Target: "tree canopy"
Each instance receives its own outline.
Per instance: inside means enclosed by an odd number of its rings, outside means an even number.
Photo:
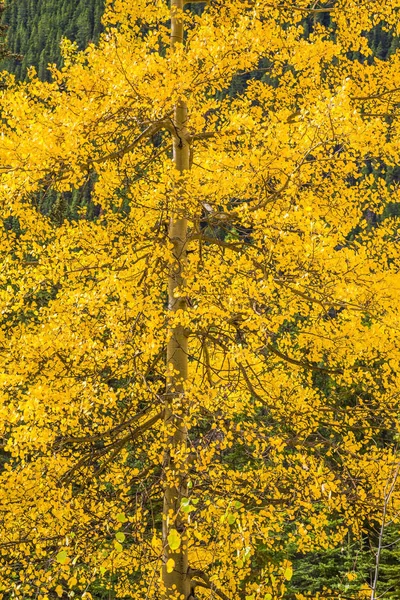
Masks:
[[[398,219],[384,211],[398,200],[399,189],[370,166],[399,164],[399,53],[395,50],[385,61],[372,57],[367,34],[378,25],[398,36],[398,0],[378,3],[356,0],[291,5],[274,0],[213,0],[196,11],[177,0],[115,0],[107,5],[100,42],[79,53],[70,42],[63,41],[64,67],[52,69],[52,81],[42,82],[33,71],[25,84],[4,73],[0,104],[3,125],[0,152],[1,271],[0,383],[1,387],[0,588],[8,597],[46,598],[109,594],[119,598],[187,598],[191,594],[206,598],[261,600],[344,597],[339,589],[312,593],[290,587],[297,557],[339,547],[348,534],[359,535],[369,524],[398,523],[399,494],[393,485],[398,473],[399,392]],[[83,193],[90,181],[94,210],[90,217],[82,209],[70,220],[37,210],[42,198],[55,193],[60,202],[72,192]],[[263,74],[234,89],[233,82],[256,70]],[[352,597],[369,598],[372,591],[360,581]],[[303,19],[326,13],[331,17],[326,24],[312,18],[306,31]]]

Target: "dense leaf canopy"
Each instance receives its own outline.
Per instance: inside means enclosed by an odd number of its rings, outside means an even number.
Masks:
[[[315,21],[305,30],[303,13],[320,14],[300,0],[294,8],[275,1],[212,0],[204,10],[177,15],[185,22],[185,43],[169,49],[170,9],[164,0],[116,0],[108,5],[100,41],[79,54],[71,43],[63,42],[64,68],[52,68],[52,82],[42,82],[33,74],[25,84],[6,74],[0,100],[3,127],[0,147],[1,301],[0,357],[2,466],[0,474],[0,587],[7,595],[45,599],[73,592],[88,596],[107,591],[120,598],[157,598],[164,582],[159,572],[167,551],[187,553],[196,595],[259,599],[293,598],[291,557],[333,548],[382,518],[384,499],[391,490],[385,518],[397,523],[400,498],[395,488],[399,418],[399,295],[398,220],[385,212],[400,194],[374,167],[399,163],[400,52],[394,51],[385,61],[372,57],[367,34],[378,25],[398,36],[398,0],[372,4],[366,0],[339,0],[332,5],[328,24]],[[38,211],[39,198],[54,193],[59,198],[85,188],[91,182],[94,215],[77,210],[75,219],[64,220]],[[188,339],[187,377],[170,387],[175,375],[165,360],[167,346],[177,329]],[[167,227],[171,220],[188,224],[180,257]],[[180,277],[174,295],[184,308],[172,312],[168,303],[167,280]],[[190,147],[190,169],[176,170],[176,151]],[[258,69],[263,73],[232,94],[232,81]],[[165,512],[165,493],[179,486],[179,507]],[[176,121],[176,109],[184,102],[189,116],[183,126]],[[170,424],[185,431],[185,442],[176,443]],[[313,598],[340,598],[339,592],[321,590]],[[174,572],[177,564],[169,557],[163,571]],[[163,519],[169,531],[163,543],[161,532]],[[359,584],[358,598],[371,597]],[[174,421],[164,419],[167,408]]]

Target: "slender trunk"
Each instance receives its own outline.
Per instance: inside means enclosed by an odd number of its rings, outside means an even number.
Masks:
[[[187,432],[184,421],[185,409],[184,388],[188,373],[188,341],[183,325],[172,329],[167,349],[167,364],[170,373],[167,380],[165,420],[165,424],[168,432],[164,476],[163,532],[164,562],[162,572],[162,577],[166,598],[180,598],[186,600],[190,593],[190,580],[188,576],[188,551],[184,523],[180,515],[181,498],[186,495],[187,481],[187,464],[186,460]],[[171,268],[168,283],[168,310],[172,313],[186,309],[186,298],[176,297],[176,290],[185,284],[183,271],[186,259],[187,220],[177,213],[172,215],[169,227],[169,238],[173,245],[174,263]],[[174,111],[174,123],[176,134],[173,143],[173,158],[176,169],[181,173],[189,168],[189,147],[187,129],[187,107],[185,101],[179,100]],[[183,43],[183,23],[180,15],[183,10],[183,0],[171,0],[171,47],[173,51],[177,43]],[[167,541],[172,529],[176,530],[180,536],[181,542],[178,548],[171,548]],[[176,190],[177,199],[183,190],[179,186]]]

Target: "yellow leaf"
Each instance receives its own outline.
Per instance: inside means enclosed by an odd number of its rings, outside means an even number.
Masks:
[[[166,564],[166,567],[167,573],[172,573],[174,569],[175,565],[175,561],[174,560],[170,558],[170,560],[169,558]]]
[[[176,529],[171,529],[167,539],[168,541],[169,546],[171,550],[176,550],[180,547],[181,541],[181,537],[179,533]]]
[[[288,581],[290,581],[292,579],[293,573],[293,569],[291,565],[287,566],[284,572],[284,578]]]
[[[68,556],[66,550],[63,550],[58,553],[56,557],[56,561],[61,564],[66,564]]]

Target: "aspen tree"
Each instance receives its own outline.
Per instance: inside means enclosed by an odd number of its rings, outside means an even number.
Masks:
[[[171,337],[167,345],[167,368],[170,373],[167,377],[167,401],[164,418],[169,435],[166,444],[165,484],[163,518],[163,542],[165,549],[163,572],[163,581],[167,597],[174,596],[188,598],[190,593],[188,547],[185,531],[185,525],[181,517],[181,501],[187,494],[187,444],[185,384],[188,376],[188,336],[182,323],[173,328]],[[186,298],[181,291],[185,286],[184,272],[186,263],[187,232],[188,226],[186,217],[172,209],[169,231],[169,238],[173,246],[173,261],[168,283],[168,308],[173,313],[186,310]],[[182,175],[189,169],[188,113],[187,104],[183,98],[178,98],[174,108],[173,125],[173,162],[178,173]],[[171,49],[184,44],[184,31],[183,16],[184,0],[171,0]],[[182,184],[180,180],[174,193],[180,194]]]
[[[359,536],[366,524],[381,523],[383,492],[398,463],[400,360],[398,219],[387,214],[399,198],[399,187],[387,185],[380,171],[399,163],[400,54],[396,52],[386,61],[372,60],[367,35],[379,22],[397,36],[399,0],[382,3],[360,0],[287,4],[280,1],[212,0],[197,14],[179,0],[115,0],[107,4],[104,35],[83,52],[63,41],[64,68],[51,67],[52,83],[39,82],[33,70],[26,84],[2,74],[0,160],[0,458],[0,591],[8,598],[109,597],[187,600],[193,589],[199,598],[274,600],[310,597],[295,581],[296,558],[340,546],[347,535]],[[400,493],[394,485],[386,518],[399,522]],[[45,213],[49,195],[59,200],[59,214]],[[318,599],[339,598],[341,592],[320,589]],[[92,187],[90,213],[83,202],[89,183]],[[70,206],[72,194],[83,197],[78,210]],[[305,30],[304,19],[315,15],[311,32]],[[325,26],[316,16],[329,12]],[[360,581],[358,598],[366,597]]]

